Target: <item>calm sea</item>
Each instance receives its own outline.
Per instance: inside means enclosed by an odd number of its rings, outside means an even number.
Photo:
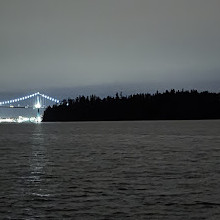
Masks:
[[[129,122],[90,122],[66,123],[16,124],[0,124],[0,219],[119,219],[171,219],[175,220],[182,219],[220,219],[220,120],[211,121],[151,121]]]

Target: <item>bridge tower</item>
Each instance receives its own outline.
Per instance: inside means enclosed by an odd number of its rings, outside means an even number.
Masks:
[[[37,93],[36,100],[37,100],[35,106],[35,107],[37,110],[37,122],[41,122],[40,108],[42,107],[40,100],[40,98],[38,94]]]

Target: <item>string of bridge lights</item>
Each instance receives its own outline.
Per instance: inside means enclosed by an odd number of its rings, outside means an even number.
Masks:
[[[26,100],[36,96],[40,96],[50,101],[52,101],[56,103],[57,103],[61,102],[57,99],[51,97],[44,94],[42,94],[38,92],[36,93],[34,93],[30,95],[25,96],[18,98],[5,101],[0,102],[0,105],[9,104],[15,103],[17,102]]]

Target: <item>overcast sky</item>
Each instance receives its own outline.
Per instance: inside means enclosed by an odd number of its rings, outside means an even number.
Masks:
[[[134,85],[146,85],[156,89],[161,88],[165,85],[172,87],[193,87],[219,91],[220,77],[220,0],[215,0],[0,0],[0,92],[20,91],[33,89],[37,90],[53,88],[86,87],[90,86],[117,85],[129,86]]]

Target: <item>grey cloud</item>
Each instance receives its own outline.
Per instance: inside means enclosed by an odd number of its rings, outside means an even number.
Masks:
[[[128,85],[142,83],[157,85],[168,84],[184,86],[190,85],[205,85],[209,88],[211,82],[220,81],[220,65],[219,61],[220,55],[220,31],[219,27],[220,19],[219,11],[220,1],[216,0],[111,0],[85,0],[75,1],[65,0],[61,1],[55,0],[0,0],[0,91],[25,89],[78,87],[120,83]]]

